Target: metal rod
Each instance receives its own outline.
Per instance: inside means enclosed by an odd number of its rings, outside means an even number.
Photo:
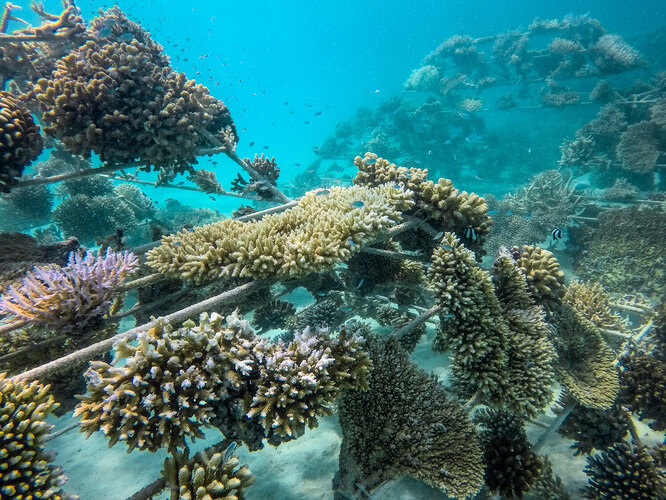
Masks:
[[[59,430],[52,433],[51,433],[44,438],[44,442],[46,442],[56,438],[72,430],[77,428],[80,424],[80,422],[75,422]]]
[[[38,185],[50,184],[67,180],[94,175],[140,166],[142,165],[136,161],[131,163],[116,165],[108,165],[94,168],[79,170],[74,172],[70,172],[42,178],[36,177],[20,181],[16,185],[12,186],[12,189],[18,189],[29,186]]]
[[[438,313],[442,310],[442,306],[436,306],[432,308],[421,314],[405,325],[393,333],[397,338],[400,338],[411,332],[414,329],[423,324],[430,318]]]
[[[532,447],[532,451],[536,453],[557,431],[575,408],[578,403],[574,398],[562,409],[562,411],[548,428],[537,440]]]

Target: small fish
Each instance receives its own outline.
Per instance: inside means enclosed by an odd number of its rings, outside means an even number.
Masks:
[[[469,239],[473,240],[473,241],[477,239],[478,236],[475,229],[471,227],[470,227],[466,229],[465,236]]]
[[[452,141],[449,139],[447,139],[444,143],[444,145],[448,145],[452,144]]]
[[[446,250],[452,250],[452,249],[451,245],[447,244],[443,244],[442,247]]]
[[[213,201],[217,201],[213,196],[209,196],[209,200],[210,199]]]
[[[351,203],[349,204],[354,208],[361,208],[364,206],[364,202],[360,200],[358,200]]]
[[[351,306],[344,306],[343,308],[342,306],[342,311],[345,312],[349,312],[353,309],[352,308]]]
[[[590,186],[589,184],[585,183],[579,183],[574,186],[575,191],[576,190],[581,191],[588,189]]]
[[[463,119],[465,120],[469,120],[470,119],[470,115],[468,113],[462,112],[458,112],[458,116]]]
[[[443,237],[444,233],[443,231],[439,231],[433,238],[433,240],[437,241]]]
[[[172,244],[175,246],[180,246],[181,244],[181,242],[179,241],[177,241]]]
[[[269,149],[269,147],[270,146],[266,145],[264,146],[263,147],[264,151],[265,150]]]
[[[445,319],[450,319],[454,317],[454,314],[452,313],[447,313],[440,316]]]
[[[513,213],[513,211],[509,211],[508,210],[507,215],[512,215]]]
[[[316,116],[318,116],[322,114],[322,113],[321,111],[317,111],[317,112],[313,114]]]
[[[232,456],[234,452],[237,447],[238,446],[236,442],[232,442],[227,448],[225,451],[223,458],[223,464],[227,462]]]
[[[316,194],[316,196],[322,196],[330,194],[330,191],[326,189],[325,189],[318,191]]]
[[[355,243],[350,237],[347,241],[348,244],[352,247],[356,246],[355,245]]]
[[[326,294],[326,292],[320,291],[316,293],[318,294],[317,295],[321,297],[325,296]]]
[[[252,147],[255,143],[256,142],[252,141],[249,143],[249,147]]]
[[[557,241],[562,238],[562,230],[555,228],[551,233],[551,235],[554,241]]]
[[[364,282],[364,279],[361,279],[358,284],[356,288],[356,290],[360,289],[362,286]]]
[[[488,214],[493,215],[497,213],[497,211],[495,210],[490,210],[489,209]]]

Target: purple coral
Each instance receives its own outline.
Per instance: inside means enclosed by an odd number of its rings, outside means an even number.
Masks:
[[[93,326],[109,311],[114,290],[131,273],[138,269],[138,258],[130,252],[115,252],[108,250],[105,256],[96,256],[89,252],[84,255],[74,252],[70,253],[68,266],[64,268],[44,267],[36,267],[22,279],[22,284],[17,287],[10,286],[7,291],[0,299],[0,315],[7,315],[6,323],[29,321],[37,325],[65,333],[74,333]]]

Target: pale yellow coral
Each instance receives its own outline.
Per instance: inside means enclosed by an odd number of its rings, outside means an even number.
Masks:
[[[374,188],[356,187],[311,191],[301,198],[297,206],[282,213],[267,216],[258,221],[242,222],[230,219],[164,237],[161,245],[148,253],[148,265],[167,276],[179,278],[196,283],[204,283],[219,277],[286,278],[304,276],[309,273],[329,269],[360,251],[362,246],[400,222],[403,212],[413,205],[411,192],[387,186]]]

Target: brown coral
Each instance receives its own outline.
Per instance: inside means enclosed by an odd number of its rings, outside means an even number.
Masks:
[[[8,192],[21,176],[24,167],[31,163],[42,152],[43,142],[39,132],[39,128],[35,123],[31,114],[23,107],[15,96],[9,92],[0,91],[0,192]]]
[[[457,498],[464,498],[477,492],[482,484],[483,468],[477,434],[466,413],[458,404],[448,398],[444,389],[436,380],[410,362],[406,353],[400,347],[396,338],[385,343],[375,340],[369,343],[373,366],[367,391],[349,390],[342,393],[339,404],[339,414],[343,437],[340,455],[340,471],[334,483],[338,490],[348,494],[359,491],[358,484],[370,492],[383,482],[407,474]]]
[[[59,61],[51,79],[41,79],[36,86],[37,97],[44,111],[45,132],[62,140],[72,153],[88,156],[94,151],[104,161],[119,163],[137,160],[148,169],[152,165],[181,172],[195,162],[199,148],[207,144],[204,138],[205,133],[217,134],[224,143],[230,130],[236,143],[235,129],[226,105],[211,96],[207,88],[174,71],[161,47],[150,38],[149,34],[115,7],[94,19],[91,28],[97,35]]]

